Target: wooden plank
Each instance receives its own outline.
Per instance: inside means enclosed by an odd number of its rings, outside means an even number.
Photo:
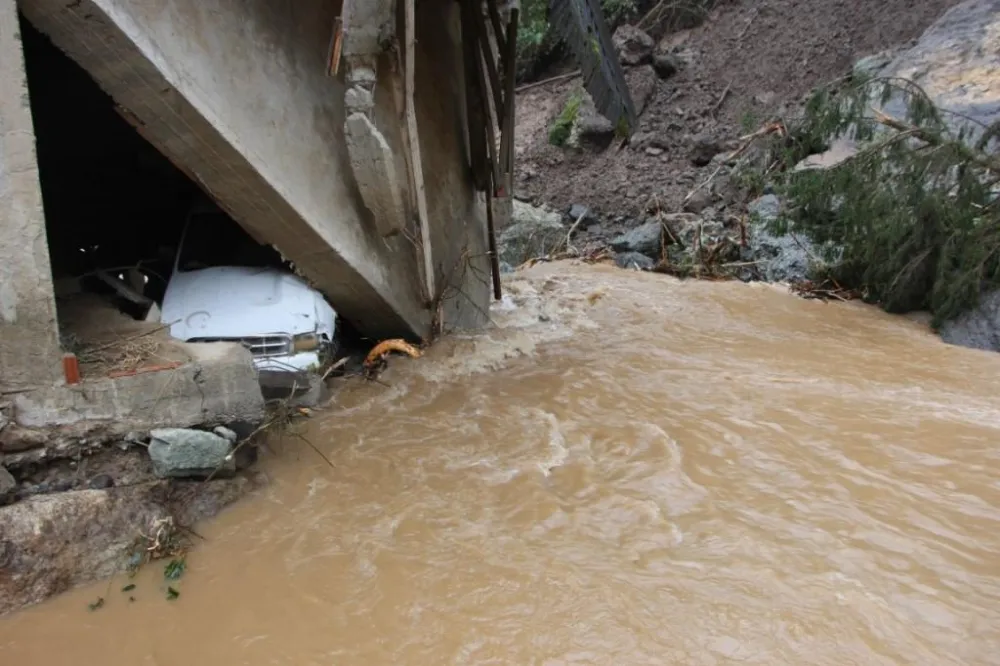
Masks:
[[[463,58],[467,125],[470,160],[474,183],[477,190],[486,191],[490,186],[490,165],[484,138],[487,110],[484,106],[484,97],[481,87],[481,70],[479,59],[476,30],[473,24],[474,18],[471,13],[476,10],[472,2],[462,2],[460,7],[461,15]],[[477,75],[477,67],[480,71]]]
[[[343,39],[343,22],[341,17],[336,17],[334,25],[334,29],[328,53],[328,59],[327,76],[334,77],[338,76],[342,49]],[[350,0],[345,0],[345,4],[350,2]]]
[[[491,45],[487,33],[485,20],[480,9],[473,11],[474,24],[477,34],[477,39],[486,67],[489,82],[493,93],[494,103],[497,110],[497,116],[502,115],[503,101],[503,93],[496,63],[494,59]]]

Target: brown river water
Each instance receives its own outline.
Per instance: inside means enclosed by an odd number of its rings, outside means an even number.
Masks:
[[[498,327],[481,336],[444,340],[420,360],[394,359],[381,384],[349,380],[304,433],[335,465],[334,470],[295,438],[274,444],[261,463],[270,484],[198,530],[207,538],[190,553],[178,600],[166,601],[160,569],[139,575],[133,604],[120,591],[124,578],[79,589],[0,621],[0,665],[148,665],[601,664],[1000,664],[1000,356],[946,346],[918,323],[861,305],[800,300],[777,286],[677,281],[656,275],[563,264],[537,267],[509,281],[507,300],[493,312]],[[106,595],[106,607],[88,613],[87,602]]]

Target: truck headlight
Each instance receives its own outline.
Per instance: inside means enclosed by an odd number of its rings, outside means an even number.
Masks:
[[[307,333],[294,336],[292,342],[292,348],[294,353],[307,352],[316,350],[322,345],[319,336],[314,333]]]

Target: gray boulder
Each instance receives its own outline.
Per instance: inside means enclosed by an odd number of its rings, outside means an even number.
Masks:
[[[874,77],[880,75],[892,62],[898,53],[899,49],[888,49],[875,54],[863,57],[857,60],[854,65],[852,71],[855,76],[866,77]]]
[[[1000,0],[967,0],[952,7],[927,29],[912,48],[900,52],[891,62],[878,72],[879,76],[899,77],[913,80],[926,92],[937,106],[961,115],[944,114],[954,131],[964,128],[969,130],[968,140],[975,141],[981,134],[982,128],[1000,119],[1000,77],[996,74],[1000,69]],[[895,117],[906,117],[906,101],[897,95],[882,106],[882,110]]]
[[[656,43],[646,32],[634,26],[628,25],[621,25],[615,31],[612,37],[612,42],[617,52],[620,62],[624,65],[639,65],[651,62]]]
[[[596,151],[601,151],[608,147],[614,139],[615,131],[614,127],[609,120],[599,113],[590,95],[583,91],[575,120],[571,129],[566,145],[573,149],[586,148]]]
[[[977,349],[1000,352],[1000,289],[984,296],[976,309],[969,311],[954,319],[943,324],[940,330],[940,336],[946,343]]]
[[[161,478],[176,477],[205,477],[209,475],[232,474],[236,470],[235,460],[230,456],[231,444],[228,439],[210,432],[190,429],[174,428],[152,430],[150,434],[151,438],[148,450],[156,476]]]
[[[625,253],[632,252],[639,253],[654,258],[659,257],[661,249],[662,225],[658,220],[653,219],[611,240],[611,247],[617,252]]]
[[[813,256],[818,256],[813,243],[805,235],[799,234],[776,235],[768,229],[768,225],[781,215],[781,203],[776,195],[766,194],[748,205],[751,218],[749,235],[750,255],[767,282],[794,282],[808,279],[811,269]]]
[[[644,112],[655,94],[657,86],[657,75],[652,66],[644,66],[631,69],[626,74],[627,83],[636,113],[640,115]]]
[[[501,232],[498,239],[498,249],[501,262],[515,267],[533,258],[547,255],[565,241],[566,229],[559,214],[543,208],[536,207],[514,199],[512,211],[512,224]]]

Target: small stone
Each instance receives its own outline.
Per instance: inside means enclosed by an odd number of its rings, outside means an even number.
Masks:
[[[662,148],[650,146],[645,149],[645,154],[652,156],[657,156],[662,155],[664,151]]]
[[[154,430],[150,433],[151,439],[148,450],[156,475],[162,478],[173,477],[203,477],[218,471],[232,473],[235,469],[235,463],[230,453],[231,443],[224,438],[209,432],[190,429],[168,428]]]
[[[372,108],[374,104],[372,93],[359,86],[354,86],[349,88],[345,93],[345,106],[349,114],[356,111],[365,111]]]
[[[218,426],[213,429],[213,433],[227,440],[232,444],[236,443],[238,439],[238,436],[236,432],[224,426]]]
[[[634,26],[623,24],[616,29],[612,37],[612,42],[623,65],[638,65],[647,63],[652,60],[652,54],[655,47],[655,41],[644,31]]]
[[[114,480],[109,474],[101,474],[96,476],[89,481],[88,486],[91,489],[105,489],[113,487],[115,485]]]
[[[653,260],[647,256],[638,252],[623,252],[615,255],[615,263],[619,268],[637,270],[651,270],[655,265]]]
[[[689,158],[693,165],[700,167],[707,166],[717,154],[721,153],[724,149],[720,141],[711,135],[705,134],[697,135],[693,140]]]
[[[736,187],[731,176],[724,173],[718,176],[712,183],[711,188],[714,199],[719,202],[722,206],[726,206],[734,202],[736,198]]]
[[[683,210],[692,213],[700,213],[706,209],[711,205],[713,197],[710,191],[706,187],[695,191],[683,205]]]
[[[574,224],[578,219],[581,220],[581,225],[586,225],[587,223],[596,221],[596,217],[590,208],[585,205],[577,203],[570,206],[567,215]]]
[[[650,256],[659,256],[662,231],[662,227],[659,221],[652,220],[629,231],[611,240],[611,247],[618,253],[636,252]]]
[[[681,64],[680,60],[676,55],[666,53],[654,55],[653,62],[653,68],[659,78],[664,79],[669,78],[679,71]]]

